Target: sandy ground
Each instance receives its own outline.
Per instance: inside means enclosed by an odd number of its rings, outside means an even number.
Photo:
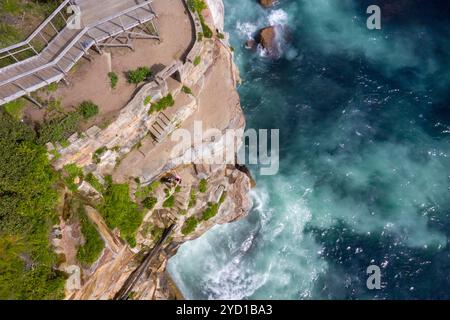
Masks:
[[[224,48],[220,47],[221,52],[213,68],[209,69],[205,77],[205,81],[204,86],[197,98],[200,106],[199,110],[182,124],[181,128],[188,129],[192,134],[194,127],[194,121],[202,121],[204,131],[214,127],[220,130],[225,129],[230,123],[230,119],[236,116],[234,107],[239,103],[239,97],[231,76],[223,76],[230,74],[231,70],[230,60],[227,53]],[[151,138],[147,138],[143,140],[141,148],[130,153],[123,159],[113,175],[114,180],[121,182],[126,182],[131,177],[136,177],[145,176],[152,172],[155,172],[165,164],[177,142],[172,142],[169,136],[163,143],[155,145]],[[198,94],[197,93],[194,87],[194,94]],[[176,101],[180,98],[176,97]]]
[[[87,127],[96,124],[100,125],[108,123],[114,119],[120,109],[124,107],[137,89],[136,86],[127,83],[125,74],[130,70],[143,66],[151,67],[155,71],[159,71],[175,59],[183,59],[191,44],[193,37],[192,24],[182,0],[154,0],[153,7],[158,17],[157,22],[161,39],[161,44],[156,40],[134,40],[135,51],[125,48],[115,48],[105,50],[106,54],[100,56],[91,50],[92,62],[82,59],[68,78],[69,85],[60,84],[58,90],[50,95],[55,98],[61,99],[63,109],[67,111],[87,100],[91,100],[100,107],[100,116],[85,125]],[[28,119],[34,121],[41,121],[46,115],[49,110],[40,110],[30,105],[25,114]],[[111,90],[107,73],[113,71],[119,75],[119,83],[115,90]],[[49,95],[44,94],[45,99]]]

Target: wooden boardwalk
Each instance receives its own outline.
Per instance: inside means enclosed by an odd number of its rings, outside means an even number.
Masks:
[[[7,103],[23,96],[28,96],[33,92],[52,83],[61,81],[75,64],[93,47],[99,50],[103,46],[131,46],[118,37],[125,37],[129,39],[133,37],[158,38],[156,26],[153,22],[156,16],[152,8],[152,0],[65,0],[61,5],[47,20],[43,22],[29,38],[23,42],[0,50],[0,59],[14,59],[14,63],[0,69],[0,105]],[[51,20],[58,16],[67,21],[64,15],[70,5],[76,5],[80,10],[80,27],[75,29],[65,26],[59,31]],[[16,57],[26,50],[33,50],[35,55],[22,61]],[[45,47],[39,52],[32,45],[36,39],[45,40]],[[52,28],[56,31],[54,37],[49,39],[48,34],[43,31],[47,28]],[[147,28],[149,23],[152,28]],[[135,27],[141,30],[135,31]]]

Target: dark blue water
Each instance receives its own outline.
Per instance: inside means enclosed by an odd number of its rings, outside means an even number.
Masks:
[[[236,49],[236,60],[244,81],[239,91],[250,128],[280,128],[280,173],[275,176],[259,176],[257,167],[252,168],[259,186],[254,190],[255,208],[247,219],[230,225],[217,227],[202,238],[184,246],[170,264],[170,270],[183,292],[188,298],[283,299],[337,298],[354,299],[450,299],[450,2],[410,0],[382,1],[340,0],[285,0],[271,10],[262,10],[254,0],[226,0],[226,28]],[[281,23],[290,27],[290,44],[283,47],[283,57],[275,62],[244,49],[242,43],[260,27]],[[378,4],[382,9],[382,31],[366,29],[366,10],[369,4]],[[370,291],[366,286],[366,267],[374,264],[380,266],[382,273],[382,290]]]

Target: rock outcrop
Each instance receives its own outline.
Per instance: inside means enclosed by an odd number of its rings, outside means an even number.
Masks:
[[[280,51],[278,47],[277,39],[277,27],[275,26],[271,26],[269,27],[263,28],[260,32],[258,37],[258,41],[269,57],[274,58],[275,58],[279,57],[280,53]]]
[[[88,215],[107,245],[99,260],[88,269],[74,273],[72,282],[77,282],[76,275],[81,275],[80,286],[73,286],[67,291],[69,299],[113,299],[125,286],[154,248],[158,248],[147,269],[133,281],[133,289],[128,299],[171,299],[180,297],[166,272],[167,262],[183,243],[201,236],[214,225],[228,223],[245,217],[252,208],[252,201],[249,195],[252,181],[248,173],[232,163],[219,163],[216,157],[222,155],[231,147],[234,155],[238,151],[245,126],[245,120],[236,89],[240,77],[233,61],[233,54],[224,38],[196,40],[184,62],[177,61],[156,75],[155,80],[140,89],[114,122],[104,129],[93,127],[84,134],[70,138],[71,145],[65,147],[49,145],[48,149],[59,155],[52,161],[58,170],[69,164],[77,164],[86,174],[91,173],[102,183],[110,174],[116,183],[128,183],[132,192],[132,199],[137,200],[138,191],[146,187],[154,202],[151,209],[147,209],[142,223],[137,232],[135,248],[130,248],[115,229],[110,231],[96,210],[87,206]],[[191,132],[195,121],[201,121],[206,128],[215,128],[220,133],[213,139],[205,136],[199,145],[187,145],[177,153],[166,151],[174,148],[171,136],[177,128]],[[160,114],[149,112],[148,96],[153,102],[169,94],[174,97],[174,105]],[[208,14],[213,17],[217,29],[223,29],[223,4],[221,0],[207,0],[210,10]],[[78,191],[92,203],[100,202],[103,196],[86,181],[80,181]],[[227,130],[238,132],[235,143],[230,143],[225,137]],[[198,15],[191,13],[195,27],[199,29]],[[201,159],[192,156],[191,162],[185,160],[187,155],[202,155]],[[170,237],[162,238],[164,230],[171,230]],[[202,154],[201,150],[210,150],[209,157]],[[179,80],[173,79],[174,72],[179,76]]]
[[[260,5],[266,8],[272,7],[275,3],[275,0],[259,0]]]

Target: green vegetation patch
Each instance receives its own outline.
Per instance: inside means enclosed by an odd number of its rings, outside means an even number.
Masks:
[[[110,83],[111,88],[114,89],[117,87],[118,81],[119,80],[118,75],[114,72],[110,72],[109,71],[108,76]]]
[[[104,190],[103,186],[93,173],[89,173],[86,177],[85,180],[93,187],[99,192],[102,193],[104,192]]]
[[[78,110],[79,110],[84,119],[89,119],[96,116],[99,112],[99,108],[97,105],[90,101],[85,101],[81,103]]]
[[[220,199],[218,203],[208,203],[208,207],[206,209],[203,213],[202,218],[205,221],[209,220],[212,218],[216,216],[221,206],[225,201],[227,196],[227,192],[223,192]]]
[[[175,204],[175,197],[176,196],[172,195],[170,196],[164,201],[163,206],[165,208],[173,208]]]
[[[202,193],[206,193],[208,186],[208,181],[206,179],[202,179],[199,184],[199,191]]]
[[[104,146],[100,148],[95,151],[92,157],[93,161],[95,164],[99,164],[101,161],[101,157],[107,150],[108,152],[108,148]]]
[[[144,105],[147,105],[151,103],[152,99],[152,97],[150,96],[146,96],[148,97],[145,97],[144,101]]]
[[[77,111],[73,111],[64,116],[54,118],[48,121],[44,122],[38,130],[38,144],[44,144],[48,142],[55,142],[53,143],[61,142],[68,139],[69,137],[77,131],[79,124],[82,119],[81,114]]]
[[[158,112],[165,110],[170,107],[172,107],[175,105],[175,101],[172,95],[173,94],[168,94],[168,95],[162,98],[156,103],[152,104],[149,113]]]
[[[207,9],[207,6],[204,0],[188,0],[187,4],[188,4],[189,9],[194,12],[200,13],[204,10]]]
[[[186,94],[191,95],[193,94],[192,89],[186,86],[183,86],[182,88],[182,92],[184,92]]]
[[[136,84],[136,85],[140,83],[148,80],[152,75],[152,71],[147,67],[140,67],[136,69],[129,71],[127,75],[128,81],[128,82],[132,84]]]
[[[219,208],[219,204],[215,203],[208,203],[208,205],[207,209],[203,212],[202,218],[205,222],[206,221],[216,216],[218,212]]]
[[[104,204],[101,206],[100,211],[109,227],[113,229],[117,227],[120,231],[121,235],[132,247],[136,246],[136,233],[143,220],[143,213],[138,208],[137,204],[131,200],[129,192],[129,186],[126,184],[109,184],[104,196]]]
[[[76,192],[78,188],[77,183],[76,185],[75,181],[77,178],[81,180],[80,181],[84,178],[84,174],[82,169],[78,167],[74,164],[69,164],[64,167],[64,180],[69,189],[73,192]]]
[[[201,62],[201,58],[202,57],[198,56],[194,59],[193,65],[194,63],[194,66],[198,66]]]
[[[190,195],[188,207],[189,209],[195,207],[195,206],[197,203],[197,194],[194,188],[192,188],[190,192]]]
[[[183,235],[188,235],[192,233],[197,227],[199,222],[198,221],[195,217],[189,217],[185,222],[181,230]]]
[[[159,200],[155,197],[146,197],[142,202],[142,204],[146,209],[151,210],[155,207],[158,201]]]
[[[60,299],[64,297],[64,276],[55,271],[57,257],[52,250],[49,241],[49,236],[52,226],[56,221],[55,207],[58,198],[55,186],[57,175],[50,166],[45,148],[35,143],[35,134],[31,129],[2,112],[0,113],[0,178],[0,299]]]
[[[24,99],[18,99],[16,100],[8,103],[4,105],[4,110],[12,117],[16,120],[19,121],[23,118],[23,110],[25,106],[26,102]]]
[[[80,222],[81,232],[84,238],[84,244],[78,248],[77,257],[78,261],[86,265],[90,265],[97,261],[100,256],[102,252],[104,247],[104,243],[93,223],[89,219],[87,215],[83,206],[80,206],[78,212],[78,217]]]

